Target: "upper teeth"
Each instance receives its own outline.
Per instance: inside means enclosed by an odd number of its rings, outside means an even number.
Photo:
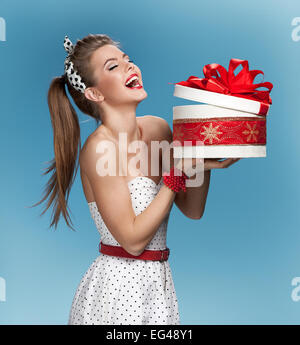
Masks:
[[[133,76],[133,77],[129,79],[126,83],[126,85],[130,84],[132,81],[138,79],[138,77],[137,76]]]

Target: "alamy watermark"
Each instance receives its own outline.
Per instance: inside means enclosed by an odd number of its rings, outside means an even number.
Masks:
[[[296,302],[298,302],[300,299],[300,277],[294,277],[291,282],[292,286],[296,286],[292,291],[291,296],[292,300]]]
[[[6,300],[6,282],[4,278],[0,277],[0,302],[5,302]]]
[[[300,40],[300,17],[294,17],[291,22],[291,25],[295,27],[292,31],[291,33],[291,37],[294,42],[296,42]]]
[[[2,17],[0,17],[0,41],[6,41],[6,23],[4,18]]]
[[[96,163],[96,171],[99,176],[126,176],[129,171],[130,176],[138,174],[141,170],[143,174],[147,176],[148,172],[148,146],[143,140],[136,140],[127,145],[127,132],[119,132],[118,144],[109,140],[103,140],[98,143],[96,147],[96,153],[101,155]],[[160,148],[162,151],[162,168],[163,172],[169,172],[171,167],[171,159],[170,150],[176,148],[183,148],[194,149],[201,156],[199,153],[203,152],[204,147],[203,142],[199,140],[193,148],[190,141],[184,141],[184,147],[180,142],[176,140],[170,143],[166,139],[160,142],[153,140],[151,143],[151,176],[159,176],[160,160]],[[204,158],[185,158],[174,158],[174,167],[184,172],[190,178],[186,180],[186,187],[198,187],[202,185],[204,181]],[[136,154],[130,158],[128,163],[128,154]],[[139,169],[136,168],[139,162]],[[179,172],[178,177],[182,173]],[[175,175],[178,175],[175,170]],[[119,171],[117,172],[117,165]]]

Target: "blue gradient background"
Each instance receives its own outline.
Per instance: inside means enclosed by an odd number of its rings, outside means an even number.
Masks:
[[[6,301],[0,302],[0,324],[66,324],[73,296],[81,278],[98,254],[99,236],[86,204],[78,173],[68,201],[72,219],[77,232],[70,231],[62,218],[56,231],[49,229],[51,209],[43,216],[38,216],[45,207],[26,208],[40,199],[49,176],[42,176],[42,170],[53,157],[52,129],[46,98],[51,79],[63,73],[63,64],[66,54],[63,48],[63,39],[66,34],[75,42],[89,33],[106,33],[122,44],[122,48],[141,69],[148,96],[138,107],[137,116],[150,114],[166,118],[172,129],[172,106],[193,103],[173,96],[173,86],[167,83],[185,80],[191,75],[202,76],[202,69],[205,64],[216,62],[226,67],[232,57],[249,60],[250,69],[263,69],[266,80],[274,83],[272,94],[273,103],[268,119],[267,158],[243,159],[227,169],[213,170],[205,213],[201,220],[189,220],[173,205],[168,231],[168,245],[171,249],[170,261],[178,299],[181,324],[300,324],[300,303],[291,298],[293,277],[300,276],[300,245],[299,178],[300,174],[299,153],[300,98],[299,93],[300,67],[300,42],[292,39],[292,18],[300,16],[300,1],[209,1],[127,1],[89,0],[23,1],[1,0],[0,15],[6,22],[6,41],[0,43],[1,176],[0,213],[0,276],[6,280]],[[96,126],[95,121],[78,111],[81,127],[82,144]]]

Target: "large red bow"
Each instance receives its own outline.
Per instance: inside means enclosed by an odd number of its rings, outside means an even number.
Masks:
[[[245,98],[268,104],[273,104],[269,94],[273,88],[273,84],[269,82],[264,82],[256,84],[252,84],[255,78],[258,74],[264,74],[261,70],[255,70],[249,71],[248,60],[231,59],[229,65],[228,71],[222,66],[215,63],[209,64],[204,66],[203,71],[205,78],[200,78],[193,76],[191,76],[185,81],[174,83],[179,85],[203,89],[209,91],[225,94],[229,94],[233,96]],[[243,69],[236,75],[234,75],[234,71],[241,63]],[[255,90],[260,87],[264,87],[269,90]]]

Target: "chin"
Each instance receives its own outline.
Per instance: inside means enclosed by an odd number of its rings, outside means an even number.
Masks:
[[[144,94],[145,94],[143,98],[144,99],[148,97],[148,95],[146,91],[144,89]]]
[[[147,92],[144,90],[142,91],[144,91],[141,95],[137,96],[136,97],[137,101],[141,102],[143,100],[147,98],[148,96]]]
[[[131,97],[127,98],[127,100],[131,99],[131,100],[136,102],[140,102],[148,97],[148,95],[145,89],[143,88],[144,89],[136,90],[130,90],[129,92]]]
[[[142,101],[148,97],[147,93],[146,92],[145,96],[140,99],[140,103]]]

